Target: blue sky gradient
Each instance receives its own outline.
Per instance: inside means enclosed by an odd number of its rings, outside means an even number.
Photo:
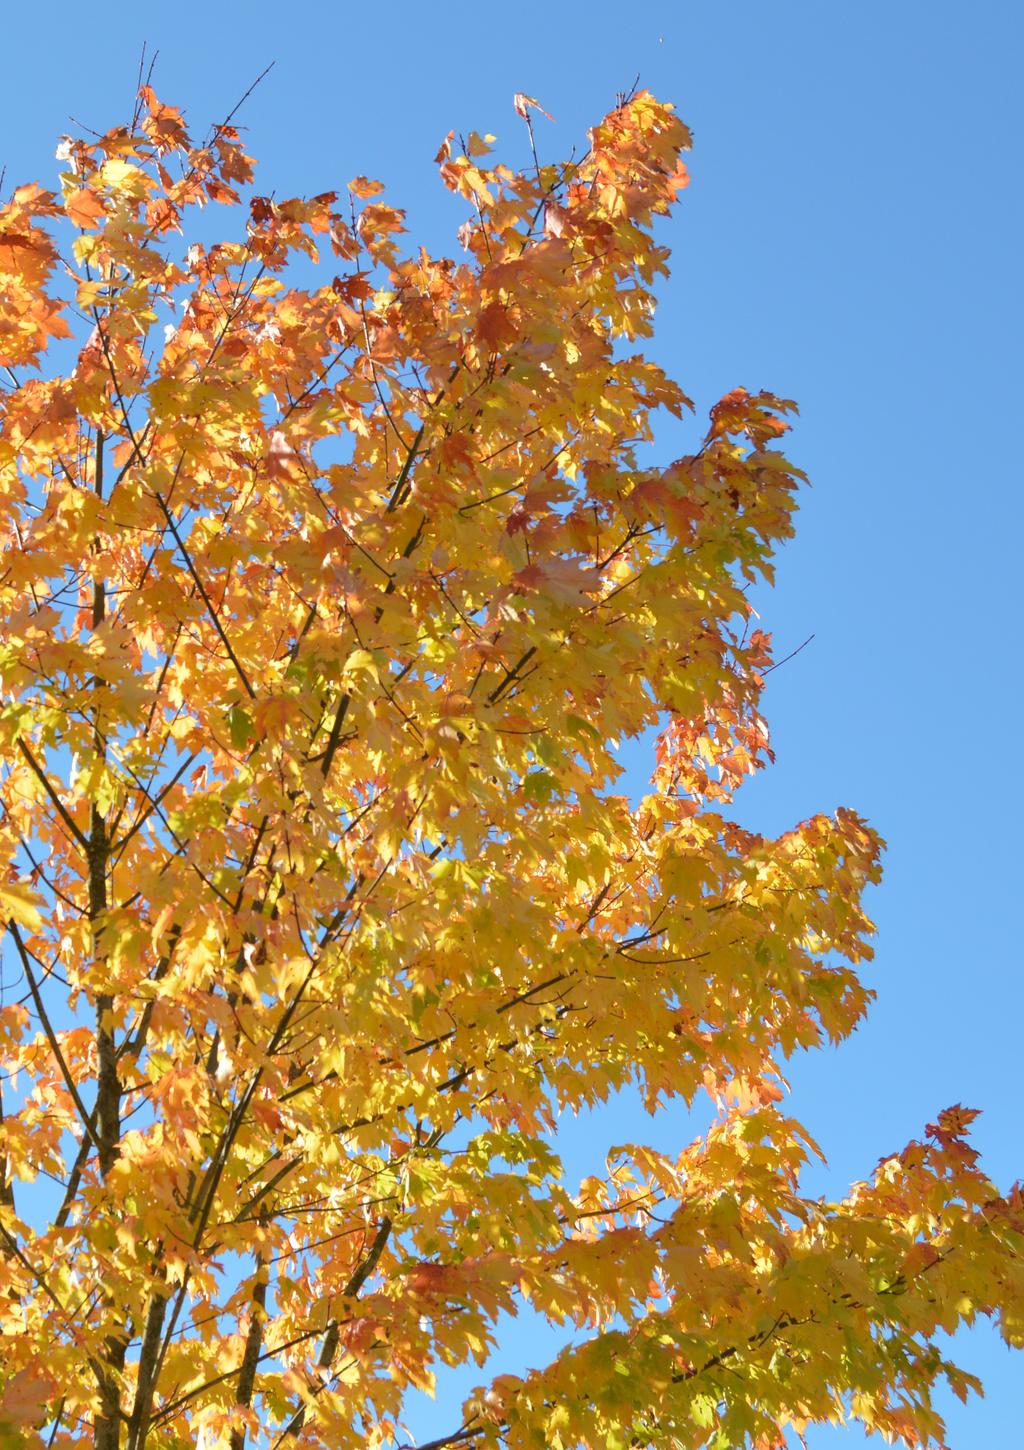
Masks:
[[[771,676],[766,705],[779,763],[740,792],[736,813],[750,827],[776,833],[815,811],[848,804],[868,817],[888,841],[885,879],[870,903],[879,926],[878,955],[866,976],[880,998],[853,1041],[793,1064],[791,1105],[830,1156],[812,1188],[838,1194],[955,1101],[984,1109],[975,1137],[1000,1187],[1024,1172],[1018,1068],[1024,996],[1020,933],[1019,616],[1021,469],[1013,439],[1021,401],[1021,49],[1024,13],[1019,4],[863,0],[859,5],[641,2],[391,5],[387,7],[250,3],[76,6],[61,3],[6,10],[0,158],[8,183],[57,180],[54,146],[70,117],[102,131],[129,112],[142,41],[160,52],[153,84],[199,130],[223,115],[270,60],[277,63],[242,111],[262,190],[280,197],[341,187],[357,172],[381,178],[393,203],[407,208],[412,241],[451,253],[463,209],[441,187],[430,159],[448,129],[493,131],[510,160],[525,160],[526,136],[511,107],[517,89],[538,97],[557,120],[537,123],[541,158],[567,154],[634,79],[676,105],[695,133],[691,186],[665,235],[675,251],[650,350],[696,400],[699,414],[732,386],[766,387],[801,403],[789,452],[810,475],[795,540],[780,557],[778,587],[756,602],[782,656],[813,634],[813,642]],[[947,1404],[951,1450],[1016,1445],[1022,1368],[982,1329],[958,1345],[964,1365],[987,1380],[987,1400]],[[694,1126],[675,1110],[651,1126],[627,1097],[596,1118],[566,1126],[564,1148],[571,1167],[601,1143],[641,1137],[679,1148]],[[521,1369],[545,1349],[529,1325],[508,1326],[501,1367]],[[455,1393],[440,1408],[416,1403],[411,1423],[425,1437],[458,1424]],[[665,462],[686,450],[694,427],[667,422],[657,445]],[[641,791],[651,760],[639,746],[624,751],[630,789]],[[811,1450],[862,1444],[859,1432],[814,1434]]]

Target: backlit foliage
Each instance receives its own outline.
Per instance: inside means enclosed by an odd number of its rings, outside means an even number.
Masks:
[[[406,245],[402,216],[367,178],[303,201],[251,195],[253,164],[230,123],[199,144],[146,86],[129,126],[60,144],[60,193],[21,185],[0,211],[1,834],[6,855],[0,1219],[0,1407],[7,1444],[150,1448],[401,1445],[402,1398],[442,1366],[487,1359],[498,1314],[528,1305],[574,1337],[546,1366],[481,1384],[438,1444],[523,1447],[780,1447],[787,1428],[852,1416],[911,1446],[942,1438],[931,1387],[973,1385],[934,1345],[935,1332],[990,1313],[1010,1343],[1022,1341],[1021,1199],[988,1183],[964,1137],[972,1113],[953,1108],[836,1204],[801,1196],[799,1170],[816,1147],[780,1107],[784,1058],[851,1033],[868,1005],[855,968],[869,952],[861,892],[878,877],[878,839],[848,810],[765,840],[722,814],[736,786],[768,757],[759,699],[771,654],[745,596],[791,529],[798,474],[778,448],[792,404],[738,389],[716,405],[697,451],[660,468],[649,464],[654,412],[686,413],[689,400],[641,351],[668,251],[652,230],[685,185],[686,127],[648,93],[629,96],[595,128],[581,160],[514,170],[492,158],[492,137],[447,138],[437,158],[443,183],[465,203],[457,261]],[[708,1134],[672,1157],[629,1143],[580,1184],[567,1180],[546,1129],[630,1083],[650,1106],[710,1093],[718,1114]],[[636,806],[616,790],[618,742],[659,730],[651,790]],[[206,203],[227,208],[227,240],[211,244]]]

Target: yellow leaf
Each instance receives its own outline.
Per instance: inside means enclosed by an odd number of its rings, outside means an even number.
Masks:
[[[13,920],[34,934],[42,931],[43,921],[39,908],[39,898],[28,886],[18,882],[7,882],[0,885],[0,909],[7,918]]]

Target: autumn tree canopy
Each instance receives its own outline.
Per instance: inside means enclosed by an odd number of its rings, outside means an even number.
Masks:
[[[781,1106],[785,1058],[852,1033],[869,1002],[855,968],[869,954],[862,890],[878,877],[879,840],[851,810],[807,820],[775,840],[741,829],[723,807],[769,754],[759,703],[771,648],[746,600],[791,529],[799,473],[779,449],[791,403],[738,389],[719,401],[693,454],[651,467],[653,415],[690,409],[683,391],[640,351],[669,252],[653,228],[685,187],[688,133],[671,108],[643,91],[621,100],[572,163],[493,161],[491,136],[448,137],[437,156],[442,182],[466,203],[454,261],[407,244],[402,215],[365,176],[311,199],[275,200],[252,191],[253,163],[230,122],[194,142],[181,115],[144,86],[129,124],[60,143],[60,192],[20,185],[0,211],[0,685],[0,826],[5,854],[0,1217],[0,1412],[7,1444],[139,1449],[403,1445],[402,1399],[440,1366],[487,1360],[498,1314],[527,1306],[573,1335],[551,1363],[481,1383],[436,1444],[523,1447],[782,1447],[785,1430],[850,1416],[912,1446],[942,1439],[932,1387],[973,1388],[935,1336],[986,1313],[1013,1345],[1024,1340],[1024,1204],[988,1182],[964,1136],[973,1113],[953,1107],[836,1204],[801,1194],[800,1168],[818,1148]],[[581,1183],[567,1180],[550,1134],[560,1111],[597,1104],[631,1083],[650,1106],[709,1093],[718,1109],[709,1133],[672,1156],[627,1143]],[[637,806],[616,788],[618,741],[659,731],[650,789]]]

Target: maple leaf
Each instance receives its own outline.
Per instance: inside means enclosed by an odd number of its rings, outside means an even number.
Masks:
[[[564,235],[569,221],[569,214],[565,208],[554,202],[548,202],[544,209],[544,232],[547,237],[559,238]]]
[[[139,97],[148,110],[141,122],[142,129],[160,152],[170,151],[188,146],[188,137],[181,110],[160,102],[149,85],[140,88]]]
[[[42,928],[42,918],[39,908],[39,900],[31,889],[19,882],[0,883],[0,910],[7,918],[15,921],[34,933]]]
[[[539,111],[549,120],[555,119],[540,104],[536,99],[518,91],[513,98],[514,109],[519,116],[529,120],[530,109],[535,109]]]
[[[41,1363],[19,1370],[3,1384],[0,1394],[0,1445],[21,1446],[42,1441],[30,1434],[31,1428],[40,1426],[45,1414],[45,1407],[53,1397],[56,1381],[51,1372]]]
[[[102,198],[91,188],[85,187],[72,192],[68,197],[65,205],[68,218],[76,225],[84,229],[93,226],[106,217],[106,210]]]
[[[514,340],[518,335],[518,329],[505,304],[496,301],[488,304],[480,312],[476,327],[476,335],[480,342],[490,351],[499,352],[504,345]]]
[[[366,199],[378,195],[384,191],[384,187],[381,182],[369,179],[365,176],[358,176],[348,183],[348,188],[353,194],[361,199]]]
[[[601,575],[598,569],[579,565],[571,560],[551,559],[542,563],[532,564],[518,571],[513,577],[515,583],[524,590],[542,593],[562,603],[581,605],[589,601],[589,597],[599,589]]]

